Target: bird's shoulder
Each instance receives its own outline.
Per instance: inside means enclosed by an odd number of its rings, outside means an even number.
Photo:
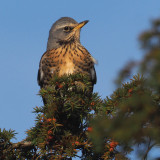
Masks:
[[[42,55],[40,62],[40,65],[42,65],[46,63],[54,62],[58,61],[60,56],[62,52],[62,49],[60,48],[54,48],[56,49],[48,50]]]
[[[45,52],[44,53],[41,58],[41,60],[48,57],[52,57],[57,54],[60,53],[60,49],[59,48],[55,48],[55,49],[48,50]]]
[[[38,75],[37,77],[38,83],[42,88],[44,84],[45,85],[46,82],[44,81],[48,81],[49,78],[48,77],[50,76],[51,72],[55,67],[56,65],[57,67],[57,62],[55,57],[58,55],[59,51],[58,49],[51,49],[53,50],[48,50],[45,52],[44,53],[41,58],[39,65]]]
[[[97,64],[97,62],[87,49],[83,46],[82,45],[78,45],[78,47],[77,47],[79,51],[79,53],[83,55],[85,60],[87,60],[93,63],[93,64]]]

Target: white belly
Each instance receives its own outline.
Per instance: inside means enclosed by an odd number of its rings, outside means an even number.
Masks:
[[[70,75],[68,74],[73,74],[74,72],[74,66],[73,62],[69,61],[65,62],[67,63],[61,65],[60,71],[59,74],[60,76],[65,74]]]

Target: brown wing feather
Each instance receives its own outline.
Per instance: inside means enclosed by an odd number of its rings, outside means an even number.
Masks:
[[[95,68],[94,67],[95,61],[94,59],[87,50],[87,48],[86,50],[83,46],[79,45],[77,48],[78,51],[76,52],[80,53],[81,56],[83,53],[83,58],[78,61],[79,62],[78,66],[80,66],[84,72],[85,73],[89,75],[93,84],[96,84],[97,79],[96,74]]]
[[[58,53],[57,49],[52,49],[54,50],[50,50],[44,53],[41,59],[39,67],[38,76],[38,82],[41,88],[47,85],[49,81],[52,76],[52,74],[57,72],[58,68],[58,64],[59,62],[57,56],[58,58],[59,51]]]

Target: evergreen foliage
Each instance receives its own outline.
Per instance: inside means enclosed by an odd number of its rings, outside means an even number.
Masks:
[[[122,85],[112,94],[110,98],[107,98],[106,107],[112,105],[113,109],[110,113],[110,118],[102,114],[104,113],[98,115],[93,122],[94,129],[95,133],[93,133],[92,137],[94,142],[96,146],[103,146],[98,142],[103,142],[106,135],[111,138],[119,142],[119,149],[124,153],[130,152],[134,148],[133,146],[141,145],[144,148],[139,148],[137,153],[143,160],[147,159],[148,153],[154,146],[158,146],[160,143],[160,137],[159,139],[160,131],[160,20],[159,19],[152,21],[152,28],[149,30],[141,34],[139,38],[142,48],[146,53],[143,60],[139,63],[135,62],[130,62],[121,72],[118,78],[117,82]],[[128,75],[131,75],[132,71],[138,68],[139,70],[139,74],[130,79],[129,83],[121,83],[128,78]],[[94,139],[95,135],[98,135],[99,139]]]

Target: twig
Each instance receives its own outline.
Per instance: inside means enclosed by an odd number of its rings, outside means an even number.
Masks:
[[[15,143],[11,143],[11,149],[20,149],[24,148],[22,149],[29,148],[34,148],[34,145],[30,142],[25,141],[27,142],[23,141],[20,141],[22,142]]]
[[[148,144],[148,148],[144,156],[143,160],[147,160],[147,157],[149,152],[152,148],[155,144],[156,146],[156,143],[154,143],[151,145],[150,146],[151,142],[151,139],[150,139]]]

